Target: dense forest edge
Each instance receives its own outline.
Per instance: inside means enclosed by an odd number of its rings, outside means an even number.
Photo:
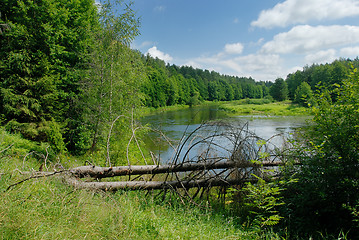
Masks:
[[[240,77],[224,75],[217,72],[167,64],[161,60],[131,49],[131,43],[139,33],[140,21],[132,7],[135,2],[119,1],[106,1],[99,5],[92,0],[45,0],[41,1],[21,0],[3,0],[0,9],[0,231],[3,239],[39,238],[44,239],[70,238],[77,239],[87,236],[93,239],[191,238],[198,237],[203,239],[216,238],[261,239],[356,239],[359,231],[359,129],[359,59],[339,59],[331,63],[311,65],[274,81],[257,81],[250,77]],[[247,110],[244,105],[263,106],[267,104],[296,108],[292,115],[307,113],[313,115],[310,126],[297,133],[294,139],[288,140],[288,148],[277,153],[287,164],[282,169],[282,178],[268,181],[259,178],[257,184],[247,183],[239,189],[233,188],[226,189],[224,201],[216,190],[208,191],[205,198],[183,204],[183,200],[169,194],[159,200],[151,194],[123,191],[112,193],[78,190],[64,184],[57,178],[33,179],[9,188],[14,182],[21,182],[25,173],[33,170],[66,169],[85,164],[101,166],[113,165],[144,164],[143,159],[151,154],[144,152],[142,137],[150,130],[136,121],[142,116],[144,107],[155,109],[180,105],[193,106],[209,102],[221,103],[221,108],[228,112],[271,115],[276,111],[286,115],[284,110]]]

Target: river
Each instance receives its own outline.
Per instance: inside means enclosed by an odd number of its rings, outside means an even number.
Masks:
[[[284,137],[288,137],[295,129],[306,125],[307,116],[281,116],[277,117],[255,116],[228,116],[225,111],[219,110],[217,106],[213,105],[208,106],[202,106],[189,108],[178,110],[161,112],[153,115],[147,116],[141,119],[142,124],[147,124],[153,128],[159,130],[170,139],[172,144],[176,146],[181,138],[186,136],[200,126],[204,122],[219,120],[223,120],[242,126],[247,123],[246,127],[257,136],[266,140],[270,139],[271,143],[277,146],[282,145]],[[145,142],[150,151],[162,161],[159,162],[166,163],[175,155],[173,149],[157,132],[150,132],[145,139]],[[204,131],[216,131],[215,127],[207,127]],[[192,155],[200,152],[197,147]],[[226,145],[225,141],[219,140],[223,142],[217,144]]]

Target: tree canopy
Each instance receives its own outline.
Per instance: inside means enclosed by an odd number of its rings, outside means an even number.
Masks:
[[[140,56],[129,48],[130,43],[138,33],[139,22],[131,8],[131,4],[117,2],[118,6],[114,7],[110,1],[102,3],[101,7],[95,4],[95,0],[45,0],[41,1],[23,0],[4,0],[0,8],[2,28],[0,39],[0,108],[2,124],[6,126],[8,130],[19,132],[24,136],[33,140],[49,142],[56,151],[63,151],[67,146],[70,150],[79,151],[86,150],[89,141],[96,142],[99,130],[95,127],[106,120],[106,124],[113,121],[116,116],[129,110],[129,106],[137,106],[140,102],[140,94],[136,87],[136,81],[141,81],[142,71]],[[84,135],[93,135],[92,141],[90,137]]]
[[[288,97],[288,90],[287,83],[281,78],[277,78],[279,79],[276,79],[274,84],[272,85],[270,89],[270,93],[273,98],[278,101],[283,101],[287,99]]]

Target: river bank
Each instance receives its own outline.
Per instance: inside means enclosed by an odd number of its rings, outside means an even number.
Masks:
[[[237,115],[262,115],[267,117],[272,116],[311,116],[310,109],[296,104],[289,100],[281,102],[272,102],[267,99],[240,99],[242,100],[228,101],[218,101],[214,102],[206,101],[195,107],[206,106],[216,106],[218,110],[221,110],[232,116]],[[186,105],[175,105],[171,106],[167,106],[158,108],[152,108],[144,107],[140,108],[138,112],[141,117],[155,114],[163,112],[180,110],[190,108],[190,106]]]

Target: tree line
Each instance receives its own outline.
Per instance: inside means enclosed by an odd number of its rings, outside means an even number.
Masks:
[[[261,98],[269,96],[269,88],[271,82],[256,81],[252,78],[223,75],[217,72],[199,69],[195,69],[190,66],[179,66],[167,64],[162,60],[148,56],[143,56],[143,60],[148,78],[148,81],[142,86],[142,91],[145,95],[145,105],[151,107],[158,107],[179,104],[195,105],[202,101],[226,101],[237,100],[245,98]]]
[[[287,75],[286,79],[278,78],[270,88],[270,94],[276,101],[282,101],[288,99],[304,106],[307,106],[315,91],[321,91],[325,88],[329,90],[333,90],[347,78],[348,78],[350,70],[359,66],[359,59],[357,56],[354,60],[341,58],[330,63],[322,64],[314,64],[310,66],[305,66],[303,69]]]
[[[250,77],[243,77],[223,75],[217,72],[199,69],[195,69],[190,66],[179,66],[167,64],[162,60],[148,56],[142,56],[142,61],[146,68],[147,82],[141,87],[145,97],[144,106],[155,107],[167,106],[179,104],[195,105],[202,101],[227,101],[238,100],[246,98],[266,98],[278,101],[290,100],[304,106],[308,106],[315,91],[325,88],[332,89],[337,85],[341,85],[342,81],[347,78],[351,69],[359,66],[359,58],[352,59],[342,59],[336,60],[331,63],[321,64],[314,64],[310,66],[306,66],[301,70],[288,74],[286,78],[277,78],[274,82],[268,81],[257,81]]]

